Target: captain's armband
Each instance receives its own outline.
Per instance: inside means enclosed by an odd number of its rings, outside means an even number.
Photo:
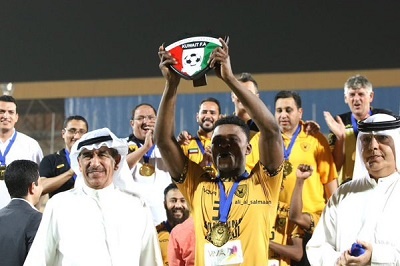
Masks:
[[[173,178],[176,183],[183,183],[185,181],[188,170],[189,158],[185,157],[185,160],[183,169],[179,177],[177,178]]]
[[[262,166],[262,168],[265,174],[269,177],[273,177],[279,174],[279,172],[281,172],[283,168],[284,164],[284,160],[283,160],[279,167],[275,170],[276,171],[270,172],[260,161],[260,163]]]

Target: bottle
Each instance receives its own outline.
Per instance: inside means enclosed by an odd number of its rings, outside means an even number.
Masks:
[[[353,256],[357,257],[365,253],[365,250],[362,245],[357,243],[353,243],[351,248],[351,252],[350,255]]]

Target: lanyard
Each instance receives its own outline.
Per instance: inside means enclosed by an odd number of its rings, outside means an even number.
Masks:
[[[7,155],[11,148],[11,147],[13,144],[16,138],[17,132],[16,130],[13,136],[10,141],[5,150],[4,154],[4,156],[0,150],[0,164],[4,166],[6,165],[6,161],[5,160]]]
[[[287,149],[285,147],[283,143],[284,157],[285,160],[289,160],[289,157],[291,153],[293,147],[296,139],[299,134],[301,129],[301,125],[299,125],[296,131],[292,137]]]
[[[199,137],[196,137],[195,139],[198,146],[200,150],[203,155],[205,154],[205,149],[202,143],[203,142],[201,142]],[[212,163],[210,163],[206,166],[211,166]]]
[[[70,154],[68,150],[66,149],[64,149],[65,153],[65,156],[69,165],[69,167],[71,167],[70,156]],[[76,180],[76,176],[77,177],[75,173],[73,176],[74,180]]]
[[[205,151],[205,149],[202,143],[198,137],[195,138],[195,139],[200,150],[203,155],[204,155]]]
[[[240,181],[245,179],[249,177],[249,174],[246,170],[234,183],[228,196],[225,193],[225,188],[223,183],[219,177],[218,179],[218,183],[220,190],[220,216],[219,221],[223,223],[226,223],[231,206],[233,198],[233,196],[236,191]]]
[[[154,150],[155,146],[154,144],[145,154],[143,157],[144,163],[149,163],[149,160]]]
[[[358,122],[355,118],[353,114],[351,116],[351,121],[354,134],[356,137],[358,134]],[[372,115],[372,111],[370,109],[369,113],[370,117]]]

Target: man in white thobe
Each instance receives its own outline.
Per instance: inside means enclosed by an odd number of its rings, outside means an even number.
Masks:
[[[47,204],[35,239],[24,265],[38,266],[43,265],[86,265],[106,266],[147,265],[162,265],[161,255],[156,232],[153,225],[150,211],[143,201],[134,193],[130,191],[130,187],[128,183],[131,178],[129,171],[124,174],[122,170],[127,167],[125,159],[128,149],[126,142],[117,138],[108,128],[91,131],[82,136],[80,140],[73,145],[71,153],[71,166],[77,175],[77,181],[74,189],[60,193],[51,198]]]
[[[307,245],[307,254],[311,265],[400,265],[400,233],[398,229],[398,211],[400,200],[400,142],[400,118],[384,114],[376,114],[359,123],[359,134],[357,140],[357,154],[353,180],[340,186],[329,201],[311,239]],[[365,250],[364,254],[357,256],[351,250],[352,243],[358,243]]]

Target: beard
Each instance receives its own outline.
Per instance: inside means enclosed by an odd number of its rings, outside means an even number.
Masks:
[[[204,122],[203,123],[199,123],[200,128],[201,128],[204,132],[209,133],[213,131],[215,127],[215,124],[209,121],[204,121],[210,123],[211,123],[211,126],[208,127],[204,126]]]
[[[186,209],[182,209],[182,217],[178,218],[174,216],[173,211],[174,210],[167,210],[167,219],[171,224],[172,228],[176,226],[176,225],[181,223],[185,221],[189,216],[189,210]]]

